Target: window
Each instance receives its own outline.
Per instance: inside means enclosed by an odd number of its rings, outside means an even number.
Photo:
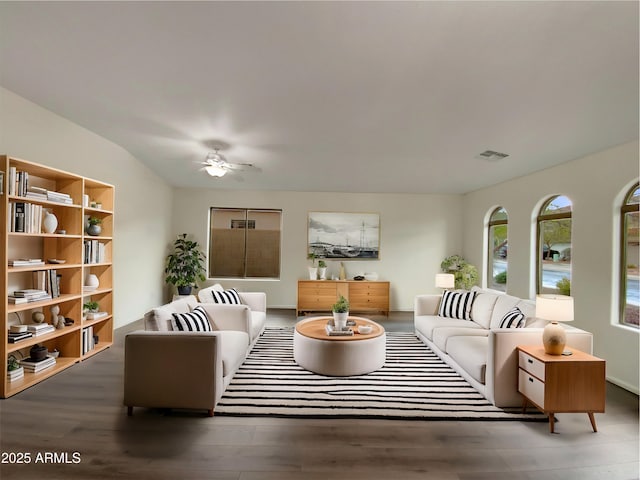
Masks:
[[[639,327],[640,305],[640,298],[639,271],[640,259],[639,246],[640,240],[639,223],[640,186],[637,182],[627,194],[621,210],[621,225],[622,229],[621,236],[622,241],[621,256],[621,313],[621,324]]]
[[[564,295],[571,295],[571,260],[572,202],[565,196],[559,195],[553,197],[544,203],[537,219],[537,287],[538,293],[554,293]]]
[[[210,208],[209,260],[209,277],[255,278],[279,278],[280,272],[281,230],[281,210],[240,209],[222,208]]]
[[[497,290],[506,291],[507,280],[508,252],[508,216],[506,210],[501,207],[497,207],[491,214],[488,225],[488,257],[487,280],[487,285],[492,288]]]

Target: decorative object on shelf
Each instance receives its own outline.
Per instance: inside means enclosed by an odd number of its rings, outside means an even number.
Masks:
[[[320,280],[326,280],[326,276],[327,266],[325,261],[323,260],[319,260],[318,263],[318,275]]]
[[[344,264],[343,262],[340,262],[339,279],[340,280],[346,280],[346,273],[345,269]]]
[[[46,347],[36,344],[30,349],[29,354],[32,361],[39,361],[44,359],[47,355],[48,351]]]
[[[332,307],[332,313],[334,321],[334,328],[337,330],[341,330],[346,328],[349,314],[349,303],[344,296],[341,295],[339,299]]]
[[[54,347],[54,350],[48,352],[48,356],[52,357],[53,358],[58,358],[60,354],[60,352],[56,349]]]
[[[460,289],[468,290],[478,282],[478,272],[476,267],[468,263],[462,256],[457,255],[453,255],[444,259],[441,264],[441,269],[443,272],[453,274],[455,278],[455,288]]]
[[[102,233],[102,229],[100,224],[102,223],[102,219],[97,217],[90,216],[88,219],[88,225],[86,229],[86,233],[91,236],[98,236]]]
[[[436,288],[447,289],[453,289],[455,286],[455,278],[454,274],[448,273],[438,273],[435,277],[435,284]]]
[[[89,195],[85,194],[83,194],[83,207],[89,207]]]
[[[88,274],[85,280],[84,289],[86,291],[91,291],[96,290],[99,286],[99,281],[98,277],[94,274]]]
[[[14,355],[9,355],[8,360],[7,367],[8,371],[12,371],[16,370],[20,368],[20,365],[17,359]]]
[[[573,297],[560,295],[545,295],[536,295],[536,317],[542,319],[551,321],[545,327],[543,331],[543,342],[545,353],[552,355],[571,355],[571,351],[565,351],[566,339],[566,334],[565,329],[557,322],[566,322],[574,320],[574,308]]]
[[[205,258],[204,254],[201,250],[197,241],[187,240],[187,233],[179,234],[173,245],[174,249],[173,253],[169,254],[166,259],[165,270],[165,282],[176,286],[180,295],[190,295],[192,287],[197,287],[197,280],[205,281]]]
[[[58,225],[58,220],[56,216],[50,210],[46,210],[44,214],[43,222],[42,223],[43,229],[45,233],[51,234],[55,232]]]
[[[50,307],[51,317],[51,325],[55,328],[63,328],[65,325],[65,319],[63,315],[59,315],[60,311],[59,305],[54,305]]]
[[[44,322],[45,318],[45,316],[43,312],[39,311],[34,311],[31,317],[33,322],[36,323],[40,323]]]
[[[376,213],[315,212],[308,212],[308,250],[323,258],[345,258],[361,260],[379,260],[380,226],[380,216]]]
[[[379,277],[377,273],[378,272],[365,272],[364,275],[365,280],[370,281],[377,281]]]

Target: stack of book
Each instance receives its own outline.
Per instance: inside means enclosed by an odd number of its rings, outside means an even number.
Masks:
[[[19,379],[24,377],[24,369],[21,365],[19,368],[12,370],[8,371],[7,374],[7,378],[8,382],[13,382]]]
[[[47,191],[47,200],[53,202],[68,204],[72,204],[73,202],[71,196],[67,194],[53,191]]]
[[[19,233],[41,233],[41,228],[44,211],[42,205],[32,204],[28,202],[14,202],[10,202],[8,207],[9,231]]]
[[[39,360],[34,360],[30,357],[22,360],[20,360],[20,364],[27,372],[36,373],[46,369],[52,367],[56,364],[56,359],[52,357],[48,356],[43,359]]]
[[[8,332],[8,343],[16,343],[23,340],[33,337],[33,333],[28,331],[22,332],[10,332],[12,331]]]
[[[28,267],[35,266],[44,265],[44,261],[41,259],[33,259],[24,258],[20,259],[8,260],[8,266],[13,267]]]
[[[33,285],[34,289],[42,290],[49,294],[51,298],[56,298],[60,296],[60,285],[62,276],[57,274],[57,269],[51,269],[49,270],[41,270],[33,272]]]
[[[41,323],[37,324],[31,324],[27,325],[27,331],[31,333],[36,337],[55,331],[55,329],[52,325],[45,323]]]
[[[328,324],[327,323],[326,328],[327,335],[332,336],[350,336],[354,335],[354,331],[351,328],[345,327],[345,329],[337,329],[332,325]]]
[[[83,355],[95,348],[95,340],[93,332],[94,332],[93,328],[94,327],[90,326],[82,329],[82,353]]]
[[[26,289],[24,290],[17,290],[12,293],[8,298],[9,303],[16,304],[28,303],[51,299],[52,295],[45,290],[35,289]]]
[[[85,240],[84,242],[83,263],[87,264],[96,263],[101,263],[105,262],[105,244],[96,240]]]

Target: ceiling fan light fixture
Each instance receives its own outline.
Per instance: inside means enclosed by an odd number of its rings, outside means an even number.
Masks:
[[[219,165],[207,165],[206,167],[205,165],[205,170],[210,176],[215,177],[220,177],[224,176],[227,172],[227,170],[221,166]]]

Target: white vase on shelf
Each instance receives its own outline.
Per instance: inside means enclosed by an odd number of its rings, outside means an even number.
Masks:
[[[85,286],[85,290],[94,290],[98,288],[99,286],[99,281],[98,277],[94,274],[88,274],[86,278],[84,288]]]
[[[58,225],[58,220],[56,216],[50,211],[46,211],[43,220],[42,225],[44,232],[50,234],[55,232]]]

